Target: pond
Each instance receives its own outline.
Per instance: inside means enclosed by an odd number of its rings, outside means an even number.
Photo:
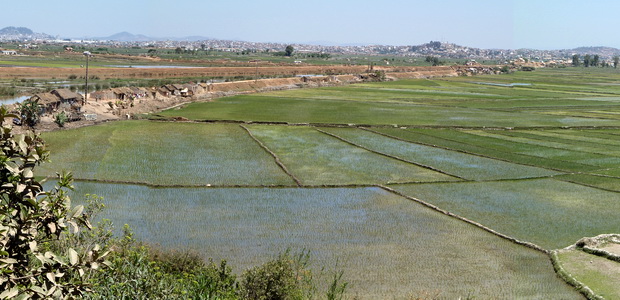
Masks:
[[[21,102],[25,100],[30,98],[32,96],[15,96],[17,97],[5,98],[0,98],[0,105],[7,105]]]

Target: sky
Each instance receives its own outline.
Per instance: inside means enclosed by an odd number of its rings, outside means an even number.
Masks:
[[[549,0],[359,0],[316,0],[310,1],[288,0],[109,0],[102,1],[50,0],[6,1],[1,6],[0,29],[8,26],[27,27],[38,33],[44,33],[65,38],[92,37],[106,37],[123,31],[155,37],[174,37],[201,36],[218,39],[227,39],[259,42],[345,44],[417,45],[433,41],[449,42],[465,46],[496,49],[568,49],[583,46],[607,46],[620,48],[617,32],[620,28],[620,18],[616,16],[620,9],[620,1],[614,0],[569,1]]]

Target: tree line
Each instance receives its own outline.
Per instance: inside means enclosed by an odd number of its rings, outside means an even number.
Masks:
[[[579,54],[574,54],[572,57],[572,65],[576,67],[580,66],[589,67],[612,67],[617,68],[620,61],[620,56],[614,56],[612,64],[604,60],[601,60],[599,55],[595,55],[591,56],[590,54],[586,54],[583,58],[583,60]]]

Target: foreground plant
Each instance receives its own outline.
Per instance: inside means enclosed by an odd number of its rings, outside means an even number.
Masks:
[[[82,295],[90,289],[84,279],[90,271],[99,269],[102,264],[106,264],[105,259],[107,252],[103,254],[99,245],[94,245],[85,252],[80,253],[72,248],[66,248],[61,251],[50,251],[50,242],[57,240],[65,233],[77,233],[81,226],[91,227],[87,216],[83,214],[83,206],[71,207],[71,202],[66,191],[72,188],[72,176],[68,174],[59,175],[57,186],[46,192],[42,185],[34,176],[34,169],[49,158],[44,143],[38,135],[30,132],[22,135],[13,135],[12,131],[11,120],[20,116],[10,114],[3,105],[0,109],[0,185],[0,299],[25,298],[63,298]]]

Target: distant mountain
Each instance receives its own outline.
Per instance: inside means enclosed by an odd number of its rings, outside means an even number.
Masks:
[[[194,41],[198,41],[209,40],[212,38],[201,36],[187,36],[189,37],[177,38],[167,38],[167,40],[180,41],[187,41],[189,42]]]
[[[132,34],[128,32],[121,32],[119,33],[118,33],[108,37],[96,38],[94,39],[103,40],[117,41],[124,42],[133,42],[150,41],[157,40],[155,39],[144,35],[138,34],[139,35]]]
[[[210,38],[199,36],[192,36],[179,38],[175,37],[168,37],[164,38],[152,37],[140,34],[134,34],[127,32],[121,32],[107,37],[103,37],[91,38],[97,40],[103,40],[125,42],[137,42],[160,41],[166,40],[175,41],[196,41],[207,40]]]
[[[570,51],[577,54],[586,55],[584,54],[599,55],[605,57],[609,57],[616,56],[620,55],[620,49],[615,48],[611,47],[598,46],[596,47],[580,47],[569,50]]]
[[[20,41],[38,39],[53,39],[53,37],[47,34],[43,33],[34,33],[31,29],[24,27],[16,27],[11,26],[0,29],[0,40],[18,40]]]
[[[11,27],[6,27],[2,29],[0,29],[0,35],[33,35],[34,33],[31,29],[24,27],[15,27],[9,26]]]

